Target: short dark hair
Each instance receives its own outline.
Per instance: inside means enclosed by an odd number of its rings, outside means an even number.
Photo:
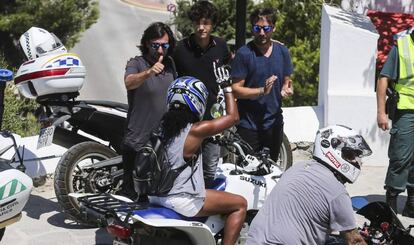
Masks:
[[[209,1],[203,0],[204,1],[199,1],[194,4],[191,8],[188,14],[189,19],[193,22],[197,22],[203,18],[212,20],[213,24],[217,23],[219,17],[217,8],[211,3]]]
[[[250,16],[250,21],[253,26],[260,18],[264,18],[273,25],[275,25],[276,21],[276,14],[274,9],[270,8],[258,8],[253,11]]]
[[[144,32],[141,41],[139,48],[142,54],[143,55],[148,54],[149,50],[148,45],[147,43],[151,40],[157,39],[162,37],[166,34],[167,34],[169,38],[169,42],[170,46],[167,52],[167,55],[171,55],[176,45],[176,41],[172,32],[169,26],[161,22],[156,22],[151,24],[150,24]]]

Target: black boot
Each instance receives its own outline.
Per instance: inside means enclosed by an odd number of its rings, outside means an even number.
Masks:
[[[397,202],[398,196],[400,192],[392,188],[387,188],[386,195],[386,202],[395,213],[397,213]]]
[[[408,187],[407,190],[407,200],[404,209],[402,213],[403,216],[408,216],[406,217],[414,218],[414,188],[412,187]]]

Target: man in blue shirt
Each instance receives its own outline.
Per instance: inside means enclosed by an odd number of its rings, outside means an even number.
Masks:
[[[283,136],[283,117],[281,107],[281,99],[293,94],[291,75],[293,71],[293,68],[288,50],[282,43],[272,40],[271,38],[275,26],[276,18],[273,10],[269,8],[255,10],[251,15],[250,18],[254,40],[245,45],[238,50],[232,64],[233,91],[238,99],[238,103],[240,118],[240,122],[238,125],[238,132],[244,140],[250,144],[256,152],[265,147],[270,149],[272,159],[277,161]]]

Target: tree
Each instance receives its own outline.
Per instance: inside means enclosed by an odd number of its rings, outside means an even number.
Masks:
[[[14,67],[18,66],[21,62],[21,58],[18,53],[17,44],[19,37],[32,26],[40,27],[45,29],[59,37],[68,49],[72,47],[78,40],[81,33],[95,23],[99,15],[98,2],[94,0],[67,0],[63,1],[51,0],[2,0],[0,3],[0,37],[0,53],[3,54],[7,63]]]
[[[295,93],[293,97],[284,102],[284,106],[293,106],[316,105],[319,79],[319,58],[321,9],[323,3],[340,5],[340,0],[325,1],[321,0],[265,0],[257,6],[273,7],[277,12],[277,21],[275,31],[273,38],[284,43],[289,49],[294,67],[294,72],[293,77]],[[221,18],[215,29],[215,34],[228,40],[235,38],[235,1],[229,0],[213,0],[212,2],[218,7]],[[191,24],[186,16],[186,14],[194,0],[190,1],[186,0],[177,0],[178,11],[173,22],[177,25],[178,30],[185,36],[191,33]],[[246,38],[251,38],[251,25],[247,17],[246,22],[247,34]],[[251,13],[253,8],[253,2],[249,0],[247,6],[247,14]]]
[[[53,33],[60,38],[68,49],[74,46],[80,37],[81,33],[97,21],[99,15],[98,2],[94,0],[67,0],[63,1],[53,0],[1,0],[0,5],[0,68],[7,68],[15,71],[17,67],[22,61],[18,48],[18,40],[21,35],[31,27],[35,26],[43,28]],[[40,130],[33,113],[38,106],[35,101],[22,98],[15,94],[16,90],[10,83],[6,88],[5,93],[5,109],[3,117],[3,124],[2,128],[10,130],[23,136],[34,135]]]

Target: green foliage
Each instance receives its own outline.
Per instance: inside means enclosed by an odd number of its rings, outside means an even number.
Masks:
[[[327,2],[322,0],[304,0],[300,1],[294,0],[264,0],[263,6],[276,8],[277,12],[277,21],[275,31],[273,38],[285,43],[289,49],[294,67],[294,72],[292,79],[294,82],[294,90],[295,94],[288,100],[284,101],[284,106],[292,106],[317,105],[319,74],[320,35],[321,29],[321,14],[322,4]],[[340,0],[332,0],[327,3],[340,5]]]
[[[219,12],[219,19],[217,24],[214,29],[213,34],[221,37],[227,40],[234,39],[236,31],[235,27],[236,19],[236,1],[228,0],[214,0],[212,1],[217,8]],[[193,31],[192,23],[188,18],[187,14],[191,7],[198,0],[177,0],[177,11],[171,24],[175,24],[180,34],[184,37],[189,36]],[[247,12],[249,13],[253,8],[253,0],[247,0]],[[248,22],[248,27],[250,30],[251,26]]]
[[[22,136],[22,137],[35,135],[39,133],[40,126],[37,122],[34,112],[38,106],[34,100],[25,99],[16,94],[16,88],[8,84],[5,90],[5,100],[4,102],[5,106],[2,129],[6,129],[16,133]]]
[[[16,88],[9,82],[6,87],[5,91],[4,102],[4,110],[2,126],[2,130],[9,130],[22,136],[27,136],[36,135],[39,131],[39,126],[36,119],[33,114],[38,105],[34,102],[36,101],[21,98],[17,93]],[[0,53],[0,67],[10,69],[7,64],[3,56]]]
[[[35,26],[43,28],[53,33],[60,38],[68,49],[72,47],[78,40],[81,33],[94,23],[95,23],[99,15],[98,2],[94,0],[67,0],[63,1],[53,0],[4,0],[0,2],[0,37],[0,49],[5,55],[7,63],[14,66],[19,65],[20,59],[17,48],[15,44],[20,36],[31,27]]]
[[[275,31],[273,38],[282,42],[288,47],[291,55],[294,68],[293,80],[294,84],[294,96],[288,100],[284,101],[284,106],[293,106],[316,105],[319,79],[319,57],[321,9],[323,3],[340,5],[340,0],[322,1],[324,0],[264,0],[259,6],[273,7],[277,12],[277,19]],[[219,10],[221,18],[215,29],[214,34],[228,40],[235,38],[235,31],[236,1],[230,0],[212,0]],[[186,37],[192,32],[191,22],[187,19],[187,12],[196,0],[177,0],[178,7],[176,15],[173,23],[177,25],[177,29]],[[251,38],[251,25],[247,16],[246,17],[247,38]],[[252,0],[248,0],[247,9],[248,16],[254,8]]]

